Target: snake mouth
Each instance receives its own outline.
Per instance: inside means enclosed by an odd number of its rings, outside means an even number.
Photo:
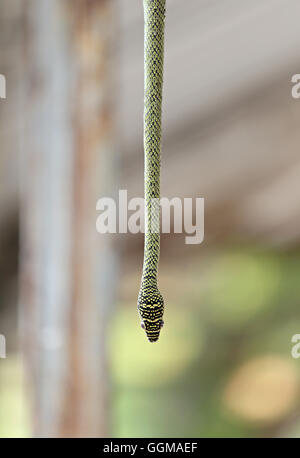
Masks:
[[[159,338],[159,336],[154,336],[156,337],[152,336],[150,337],[149,335],[148,337],[148,341],[152,343],[153,342],[157,342]]]
[[[144,321],[141,321],[141,328],[145,331],[148,341],[152,343],[158,341],[160,335],[161,327],[162,329],[164,323],[162,319],[158,319],[155,321],[148,319],[144,319]]]
[[[146,334],[149,342],[154,342],[158,341],[160,335],[160,331],[159,330],[155,331],[148,331],[148,333],[146,329]]]
[[[141,322],[141,328],[144,329],[147,338],[149,342],[157,342],[160,336],[160,331],[163,325],[163,320],[158,320],[155,322],[145,319],[146,320]]]

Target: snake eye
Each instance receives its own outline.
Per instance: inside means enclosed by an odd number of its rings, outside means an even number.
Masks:
[[[145,325],[144,322],[141,322],[141,328],[144,329],[145,329]]]

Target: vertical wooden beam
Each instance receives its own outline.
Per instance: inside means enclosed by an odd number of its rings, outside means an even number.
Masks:
[[[111,48],[114,38],[114,1],[102,0],[29,0],[27,9],[28,27],[26,59],[29,77],[25,99],[28,110],[28,124],[21,170],[23,178],[22,194],[21,243],[22,247],[21,264],[21,304],[23,308],[23,334],[26,344],[34,410],[36,436],[102,436],[107,434],[107,394],[106,339],[108,311],[112,307],[117,257],[108,237],[96,233],[96,203],[99,197],[109,194],[114,183],[115,167],[112,74]]]
[[[112,294],[115,289],[115,254],[110,243],[111,239],[107,236],[97,234],[95,227],[95,204],[99,197],[112,194],[112,186],[115,182],[116,165],[113,142],[114,135],[113,102],[112,44],[116,38],[112,26],[115,20],[113,2],[106,0],[80,0],[74,16],[75,24],[74,45],[76,50],[78,76],[75,106],[75,160],[74,195],[75,209],[73,217],[74,243],[73,256],[72,323],[70,340],[71,368],[70,390],[65,405],[65,412],[70,413],[65,420],[66,433],[75,430],[82,435],[97,435],[98,431],[107,432],[108,411],[107,407],[106,360],[106,330],[109,312],[112,302]]]

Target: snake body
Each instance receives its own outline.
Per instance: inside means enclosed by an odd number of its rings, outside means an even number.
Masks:
[[[145,165],[144,174],[145,224],[144,258],[141,285],[138,300],[138,309],[141,320],[141,326],[145,331],[149,341],[154,342],[158,340],[163,323],[164,301],[157,285],[157,277],[160,248],[160,212],[158,203],[160,198],[160,168],[161,146],[161,122],[162,100],[164,41],[165,7],[166,0],[143,0],[144,8],[144,161]]]

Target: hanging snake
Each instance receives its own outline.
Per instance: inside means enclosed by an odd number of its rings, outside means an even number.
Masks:
[[[145,231],[143,268],[140,291],[138,298],[138,309],[141,320],[141,326],[145,331],[149,341],[154,342],[158,340],[163,323],[164,301],[157,285],[157,278],[160,248],[160,210],[159,206],[160,192],[160,168],[161,146],[161,122],[162,100],[163,70],[164,46],[165,0],[143,0],[144,8],[144,188],[145,210]]]

